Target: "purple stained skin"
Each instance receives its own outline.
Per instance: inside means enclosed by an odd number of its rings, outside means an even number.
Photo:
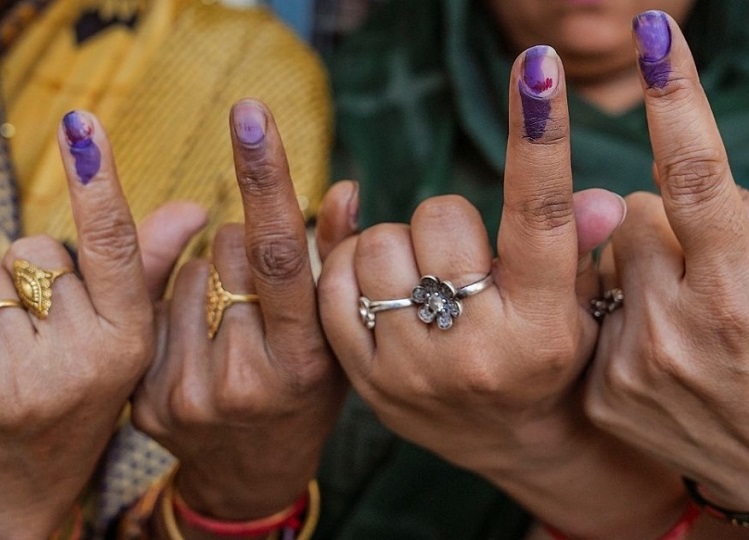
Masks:
[[[549,54],[549,48],[545,46],[537,46],[528,50],[525,55],[523,69],[523,76],[519,83],[519,88],[523,112],[526,137],[532,140],[536,140],[543,136],[551,111],[551,103],[549,97],[550,91],[556,87],[558,73],[549,73],[548,69],[544,69],[546,60]]]
[[[234,110],[233,119],[234,127],[237,138],[243,143],[252,146],[257,146],[264,140],[266,120],[264,113],[257,105],[248,102],[244,102],[237,105]]]
[[[83,185],[87,185],[98,172],[101,164],[101,154],[99,149],[92,139],[93,127],[89,120],[76,111],[71,111],[64,116],[63,120],[63,124],[66,137],[71,153],[74,158],[76,172],[80,181]]]
[[[671,48],[671,30],[667,18],[663,12],[653,10],[642,13],[633,19],[633,26],[637,40],[638,46],[640,68],[644,79],[649,88],[662,88],[667,85],[671,71],[671,64],[669,56]]]

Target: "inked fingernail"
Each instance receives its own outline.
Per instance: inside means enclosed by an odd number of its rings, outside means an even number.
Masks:
[[[266,117],[264,112],[260,106],[252,102],[241,102],[234,107],[233,114],[233,122],[235,133],[239,141],[250,146],[257,146],[262,143],[265,137],[266,123]]]
[[[82,185],[87,185],[98,172],[101,165],[101,153],[93,138],[94,126],[88,117],[77,111],[71,111],[64,116],[63,123],[64,131],[70,152],[74,159],[76,173]]]
[[[526,137],[533,140],[540,138],[544,134],[551,111],[551,104],[550,99],[554,94],[558,86],[560,73],[558,56],[555,50],[549,46],[541,45],[528,49],[524,54],[522,70],[522,77],[519,82],[519,88],[523,110],[525,133]]]
[[[633,27],[636,39],[640,67],[644,80],[649,87],[662,88],[668,83],[671,67],[669,56],[672,40],[671,31],[667,17],[662,11],[650,10],[637,15],[633,20]]]

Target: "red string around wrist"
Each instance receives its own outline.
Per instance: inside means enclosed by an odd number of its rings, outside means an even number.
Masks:
[[[697,505],[690,501],[687,508],[678,521],[672,526],[670,530],[658,538],[658,540],[683,540],[700,515],[700,509]],[[547,524],[543,524],[544,530],[555,540],[571,540],[564,533]]]
[[[271,516],[251,521],[228,521],[220,520],[201,515],[189,507],[176,490],[174,490],[173,505],[178,516],[188,525],[202,531],[216,536],[233,537],[263,537],[274,531],[286,528],[297,530],[301,527],[302,519],[307,507],[309,497],[307,491],[289,507]]]

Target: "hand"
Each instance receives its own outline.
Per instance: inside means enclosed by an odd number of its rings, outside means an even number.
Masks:
[[[19,308],[0,308],[0,361],[3,373],[0,384],[0,523],[7,537],[36,539],[49,536],[69,510],[90,476],[114,429],[120,411],[153,354],[153,318],[134,224],[118,181],[108,141],[98,120],[86,112],[73,112],[66,115],[58,136],[69,186],[72,208],[78,233],[78,259],[81,277],[69,272],[53,281],[50,315],[43,320]],[[6,253],[0,273],[0,299],[18,298],[11,277],[15,261],[26,259],[41,269],[73,269],[73,262],[63,246],[47,236],[18,239]]]
[[[235,104],[230,117],[237,176],[245,210],[245,224],[227,224],[216,234],[212,260],[226,290],[238,294],[257,293],[257,303],[237,303],[227,308],[215,338],[209,340],[205,309],[209,270],[208,261],[195,260],[186,264],[178,274],[172,298],[160,323],[159,354],[134,396],[133,422],[169,449],[181,462],[176,486],[188,505],[199,513],[219,519],[244,520],[266,517],[288,506],[305,491],[309,481],[315,475],[323,443],[333,425],[347,385],[329,349],[318,320],[315,285],[309,263],[303,219],[297,203],[280,137],[269,111],[259,103],[247,100]]]
[[[498,235],[497,258],[493,260],[486,231],[478,212],[461,198],[450,196],[427,200],[416,211],[409,225],[381,224],[345,241],[327,258],[319,286],[322,316],[328,338],[354,386],[389,428],[457,464],[484,475],[511,494],[543,520],[577,538],[654,538],[676,521],[686,502],[677,478],[660,465],[595,428],[583,415],[579,381],[593,353],[599,327],[588,312],[590,298],[598,294],[598,277],[590,263],[590,250],[605,239],[622,220],[624,208],[617,196],[598,190],[573,197],[565,87],[561,64],[552,50],[537,47],[526,52],[513,68],[504,209]],[[425,273],[462,286],[492,275],[493,286],[463,300],[464,312],[446,332],[420,322],[413,307],[378,313],[373,332],[365,328],[354,312],[360,293],[373,300],[407,297]]]
[[[625,293],[624,307],[606,318],[588,388],[587,411],[596,424],[659,457],[680,473],[698,480],[715,502],[730,508],[749,510],[749,488],[744,480],[749,466],[749,423],[746,401],[749,385],[749,218],[729,168],[725,150],[683,35],[670,17],[654,21],[669,26],[672,37],[670,53],[649,71],[662,73],[664,84],[654,86],[644,79],[645,98],[661,198],[639,193],[628,198],[629,217],[613,238],[612,251],[601,266],[605,288],[621,287]]]

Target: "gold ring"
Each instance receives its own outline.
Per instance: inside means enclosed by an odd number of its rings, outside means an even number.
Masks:
[[[211,265],[209,278],[208,289],[206,297],[206,312],[208,327],[208,335],[209,339],[213,339],[217,333],[223,317],[224,310],[233,304],[238,303],[254,303],[259,302],[259,297],[255,294],[236,294],[228,292],[224,289],[218,273],[215,266]]]
[[[25,309],[23,304],[20,300],[12,299],[3,299],[5,300],[0,300],[0,308],[6,308],[13,307]]]
[[[22,303],[33,315],[40,319],[46,319],[52,304],[52,285],[57,278],[65,274],[72,273],[73,269],[44,270],[23,259],[14,261],[13,270],[14,285]]]

